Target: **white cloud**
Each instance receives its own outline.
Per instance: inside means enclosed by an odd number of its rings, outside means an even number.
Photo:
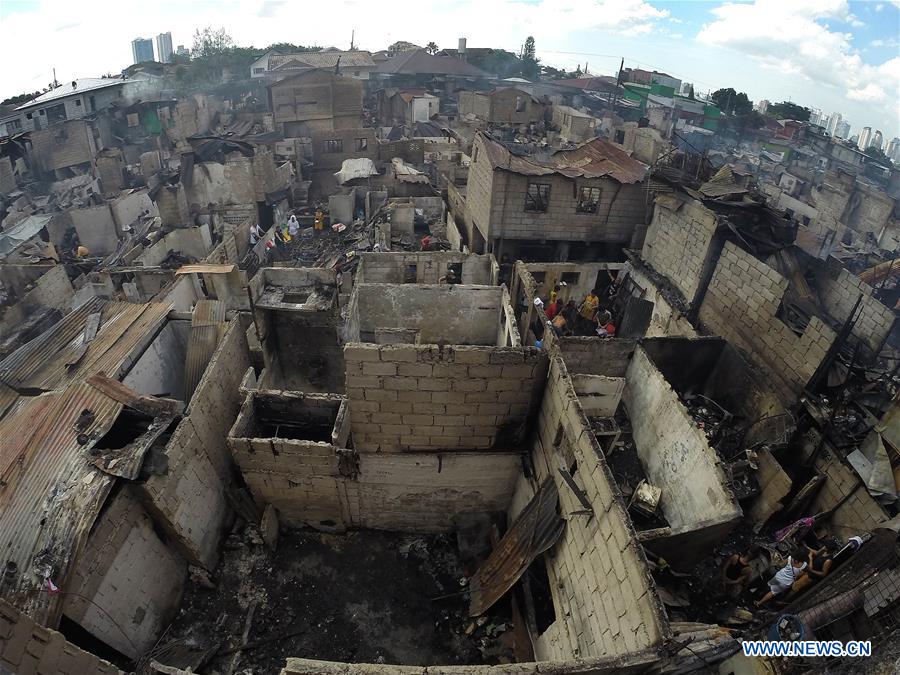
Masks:
[[[539,57],[542,49],[564,49],[575,31],[602,31],[625,35],[646,35],[672,18],[669,12],[642,0],[434,0],[424,4],[418,0],[393,0],[388,4],[365,0],[332,0],[314,4],[281,0],[195,0],[129,4],[126,13],[118,0],[92,0],[86,4],[67,0],[43,0],[34,11],[10,11],[0,24],[0,62],[25,65],[3,70],[2,97],[45,86],[51,79],[54,66],[60,81],[118,71],[131,63],[131,39],[172,31],[174,44],[191,45],[194,30],[208,25],[225,28],[239,45],[263,47],[278,41],[347,48],[354,27],[356,44],[365,49],[380,49],[399,39],[424,44],[432,40],[444,47],[456,46],[458,37],[466,36],[471,46],[493,46],[517,51],[528,35],[535,36]]]
[[[830,29],[825,22],[853,23],[856,19],[850,12],[846,0],[756,0],[751,3],[725,4],[713,9],[714,20],[703,26],[697,37],[698,42],[709,46],[734,50],[750,57],[765,68],[783,74],[796,75],[855,101],[864,102],[879,109],[877,114],[885,120],[896,120],[900,75],[895,59],[880,65],[866,63],[855,48],[852,34]]]

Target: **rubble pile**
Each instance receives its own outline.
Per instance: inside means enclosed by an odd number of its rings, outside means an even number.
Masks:
[[[256,526],[237,524],[226,539],[218,568],[209,578],[195,577],[175,620],[146,660],[199,672],[229,668],[239,653],[239,666],[261,675],[279,673],[287,656],[299,656],[351,663],[386,663],[416,665],[432,664],[511,663],[511,621],[499,606],[488,615],[474,619],[468,618],[467,577],[452,536],[414,537],[366,531],[340,535],[281,529],[274,553],[265,543],[265,538]]]

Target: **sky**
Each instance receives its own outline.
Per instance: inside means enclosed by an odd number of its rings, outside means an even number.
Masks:
[[[278,42],[348,48],[354,28],[356,46],[374,51],[400,39],[422,45],[434,40],[440,47],[455,47],[464,35],[470,47],[497,47],[516,52],[529,34],[535,38],[538,59],[544,64],[572,69],[579,63],[593,74],[614,74],[622,57],[626,66],[659,69],[693,84],[698,94],[729,86],[747,93],[751,100],[790,101],[828,113],[839,112],[851,123],[851,135],[866,126],[881,130],[886,139],[900,135],[900,0],[745,0],[741,1],[567,0],[335,0],[320,2],[281,0],[192,0],[125,3],[120,0],[0,0],[0,99],[46,86],[53,78],[53,67],[59,82],[119,72],[131,63],[131,39],[171,31],[174,45],[191,46],[195,28],[223,27],[239,45],[261,47]]]

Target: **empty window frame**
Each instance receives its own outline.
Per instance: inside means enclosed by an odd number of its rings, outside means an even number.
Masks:
[[[515,113],[521,113],[525,112],[526,105],[524,96],[517,96],[515,103]]]
[[[550,184],[542,183],[529,183],[527,189],[525,200],[525,212],[531,212],[542,213],[547,212],[549,203]]]
[[[368,138],[356,138],[356,152],[365,152],[368,148]]]
[[[324,141],[324,152],[327,154],[334,154],[343,152],[343,143],[342,139],[328,139]]]
[[[576,205],[576,212],[592,214],[597,213],[600,200],[601,190],[597,187],[593,187],[581,186],[578,192],[578,199]]]

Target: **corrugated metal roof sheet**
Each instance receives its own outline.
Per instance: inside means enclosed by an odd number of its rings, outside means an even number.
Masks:
[[[469,614],[473,617],[482,615],[510,589],[539,555],[554,545],[563,531],[565,523],[558,511],[558,493],[553,478],[547,478],[500,541],[489,557],[472,578],[470,584],[470,601]]]
[[[20,393],[47,391],[83,379],[86,375],[101,371],[115,377],[131,353],[152,338],[163,324],[172,305],[168,303],[135,304],[104,301],[95,297],[67,316],[46,333],[23,346],[0,363],[0,380]],[[90,317],[100,312],[100,324],[96,336],[85,346],[85,336]]]
[[[23,111],[56,100],[78,95],[87,92],[114,86],[121,86],[125,84],[127,80],[114,78],[83,78],[75,81],[76,87],[72,87],[71,83],[65,84],[53,89],[30,101],[16,108],[16,111]]]
[[[609,142],[602,139],[593,139],[571,150],[565,150],[556,152],[546,159],[539,159],[535,157],[515,155],[503,144],[486,135],[479,132],[493,168],[505,170],[520,174],[537,176],[559,174],[572,178],[578,177],[595,178],[607,176],[625,184],[641,182],[646,174],[648,167]]]
[[[188,342],[185,369],[185,386],[184,397],[186,401],[190,400],[225,330],[226,303],[216,300],[201,299],[196,304],[193,311],[190,334]]]
[[[14,563],[17,576],[15,587],[3,587],[3,596],[42,624],[54,626],[59,617],[58,595],[41,592],[47,575],[64,590],[70,568],[80,541],[89,531],[114,479],[89,464],[89,446],[78,443],[79,432],[100,437],[110,428],[123,406],[83,382],[63,390],[29,399],[0,422],[0,519],[4,564]],[[75,424],[84,410],[90,410],[94,420],[80,432]]]
[[[236,269],[236,265],[232,264],[214,264],[200,263],[196,264],[184,265],[178,269],[175,273],[177,275],[193,273],[214,274],[223,274],[232,272]]]
[[[385,74],[427,74],[456,76],[480,78],[488,78],[489,74],[472,65],[453,57],[432,55],[423,49],[419,49],[400,53],[380,63],[375,70],[376,73]]]
[[[369,51],[353,51],[344,51],[312,52],[292,54],[272,54],[269,58],[268,70],[289,70],[303,68],[334,68],[340,58],[339,68],[370,67],[376,66]]]
[[[0,542],[4,565],[14,564],[16,582],[2,588],[2,595],[41,624],[56,626],[60,611],[59,596],[42,592],[47,576],[64,591],[73,564],[115,480],[114,476],[93,466],[97,458],[90,450],[112,428],[124,405],[104,391],[100,388],[82,380],[65,389],[24,400],[0,422]],[[154,417],[156,428],[167,426],[176,417],[175,404],[142,396],[115,382],[110,392],[131,402],[150,401],[148,410],[165,409],[168,415]],[[133,452],[130,445],[119,450],[106,450],[106,458],[117,452],[127,460],[122,465],[139,468],[144,454]],[[139,446],[144,452],[153,440]]]

